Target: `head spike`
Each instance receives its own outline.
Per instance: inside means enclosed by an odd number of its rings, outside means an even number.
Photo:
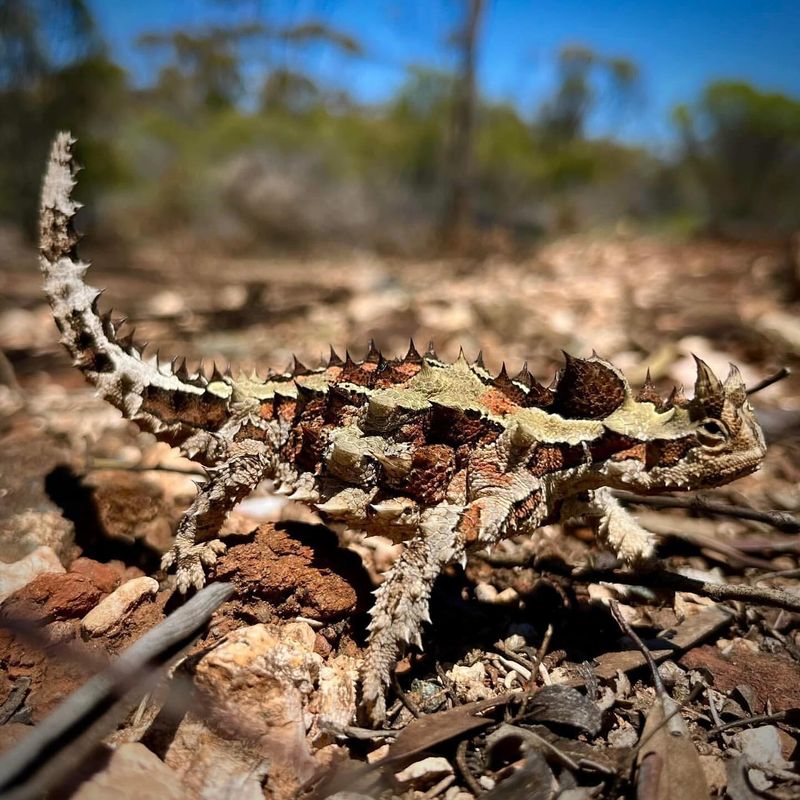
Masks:
[[[731,362],[729,373],[724,383],[723,387],[726,398],[737,407],[741,407],[745,402],[747,395],[745,384],[739,369]]]
[[[692,354],[697,366],[697,377],[695,385],[695,399],[703,401],[717,398],[722,392],[723,387],[720,381],[707,364],[697,356]]]
[[[311,399],[317,396],[317,392],[299,381],[295,380],[294,382],[298,395],[299,399],[306,402]]]
[[[683,385],[673,387],[665,404],[665,408],[680,407],[686,406],[687,401],[684,391]]]
[[[482,370],[485,370],[485,366],[483,356],[482,349],[478,353],[474,362],[474,365]]]
[[[348,349],[346,350],[345,361],[344,365],[345,369],[352,369],[356,367],[356,365],[351,356]]]
[[[212,368],[212,374],[210,380],[212,382],[217,382],[223,380],[223,376],[217,366],[214,360]]]
[[[433,340],[430,340],[424,357],[431,359],[438,360],[438,357],[435,350]]]

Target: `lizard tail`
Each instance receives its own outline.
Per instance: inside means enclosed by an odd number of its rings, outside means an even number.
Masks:
[[[80,260],[77,253],[78,236],[73,227],[73,217],[82,205],[71,197],[77,169],[74,163],[72,149],[75,141],[68,132],[60,132],[53,142],[43,185],[40,212],[40,264],[44,277],[44,287],[64,344],[78,367],[103,396],[142,428],[173,445],[178,445],[199,431],[214,432],[229,418],[231,387],[223,378],[210,382],[200,373],[189,377],[184,365],[179,369],[142,358],[142,350],[131,337],[120,337],[109,313],[101,315],[97,309],[101,291],[85,283],[83,278],[90,264]]]

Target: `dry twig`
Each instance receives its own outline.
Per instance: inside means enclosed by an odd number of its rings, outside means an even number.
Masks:
[[[680,508],[704,514],[727,516],[764,523],[788,533],[800,532],[800,520],[793,514],[777,510],[759,510],[741,506],[736,506],[709,499],[702,495],[694,495],[686,497],[678,497],[666,495],[645,496],[614,489],[613,493],[622,503],[662,508]]]
[[[0,757],[0,790],[5,800],[40,797],[85,758],[116,723],[160,677],[160,669],[193,641],[212,614],[234,591],[230,584],[218,583],[207,587],[124,651],[122,655],[66,698],[56,710],[19,743]]]
[[[719,601],[734,600],[800,612],[800,597],[778,589],[756,587],[743,584],[731,584],[702,581],[666,570],[644,570],[636,572],[624,572],[612,570],[587,570],[573,573],[572,577],[588,582],[604,582],[643,586],[651,588],[664,588],[698,594]]]

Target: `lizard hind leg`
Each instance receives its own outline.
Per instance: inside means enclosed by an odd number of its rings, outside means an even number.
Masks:
[[[268,449],[250,442],[250,447],[240,447],[238,452],[215,468],[209,470],[209,480],[199,488],[197,496],[180,521],[173,547],[163,556],[161,565],[164,570],[175,569],[179,591],[184,594],[192,587],[199,589],[206,583],[205,569],[215,563],[219,555],[227,548],[216,536],[228,513],[254,489],[271,466],[271,458]]]
[[[368,641],[361,674],[363,703],[373,724],[380,724],[385,718],[385,692],[401,649],[410,642],[421,647],[420,628],[423,622],[429,621],[429,598],[434,582],[446,564],[463,557],[465,550],[463,536],[456,530],[462,507],[443,503],[424,512],[420,524],[418,535],[406,543],[404,551],[386,575],[383,583],[375,592],[376,600],[371,612]]]

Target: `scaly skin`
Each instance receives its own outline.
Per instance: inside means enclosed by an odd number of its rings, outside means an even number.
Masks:
[[[42,193],[40,262],[54,317],[72,359],[102,396],[142,428],[208,467],[209,478],[180,522],[174,546],[163,558],[163,567],[175,570],[180,592],[200,587],[224,545],[215,538],[226,514],[264,478],[275,479],[277,492],[312,506],[327,519],[405,543],[406,548],[377,591],[362,670],[363,703],[376,725],[385,717],[384,694],[399,653],[407,643],[421,645],[420,629],[427,616],[431,587],[445,565],[510,536],[534,532],[540,525],[577,515],[597,520],[599,539],[629,565],[653,558],[653,538],[615,501],[609,489],[621,488],[642,493],[697,489],[725,484],[758,468],[765,455],[764,439],[735,366],[723,384],[699,358],[695,397],[689,401],[676,392],[664,402],[649,382],[635,395],[618,369],[596,355],[584,360],[568,356],[553,389],[543,388],[524,370],[512,380],[504,370],[493,379],[480,362],[441,363],[431,349],[421,357],[412,345],[405,357],[388,361],[371,345],[364,361],[342,360],[332,351],[328,365],[311,371],[297,361],[293,371],[262,380],[214,372],[211,377],[144,359],[132,336],[122,338],[110,317],[98,314],[99,291],[83,283],[88,265],[79,260],[71,221],[79,206],[70,196],[75,182],[71,136],[62,132],[54,142]]]

